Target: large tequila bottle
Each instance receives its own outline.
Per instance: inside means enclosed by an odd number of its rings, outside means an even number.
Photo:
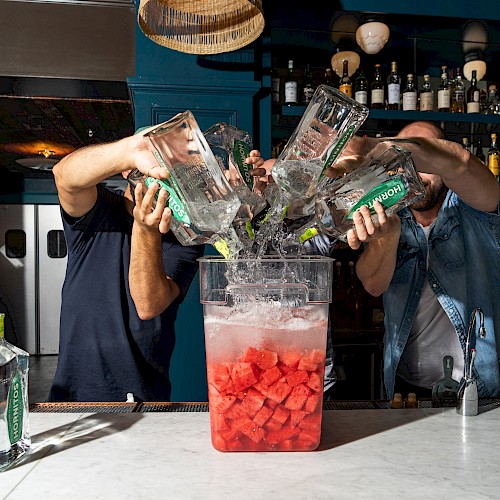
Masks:
[[[29,431],[28,408],[28,382],[29,354],[6,341],[4,337],[4,313],[0,313],[0,472],[6,468],[29,450],[31,443],[31,439]]]
[[[159,183],[169,192],[168,204],[176,221],[172,224],[171,229],[182,244],[194,244],[210,242],[226,257],[237,255],[242,246],[232,226],[233,221],[239,209],[241,203],[220,168],[207,142],[190,111],[185,111],[164,122],[144,135],[144,139],[161,166],[168,170],[169,178]],[[145,178],[145,186],[150,185],[155,179]]]
[[[251,175],[252,165],[245,162],[252,148],[252,140],[249,133],[223,122],[215,124],[203,133],[222,171],[241,203],[240,207],[235,217],[233,225],[244,247],[250,249],[254,238],[251,222],[267,205],[265,198],[254,191],[255,185],[255,177]]]
[[[348,230],[354,227],[352,218],[355,211],[363,205],[367,205],[370,210],[374,223],[379,222],[374,207],[374,200],[379,201],[389,216],[425,196],[425,189],[415,169],[411,154],[396,145],[392,145],[350,173],[327,185],[319,192],[316,201],[315,219],[296,232],[302,243],[321,232],[340,240],[346,241]]]

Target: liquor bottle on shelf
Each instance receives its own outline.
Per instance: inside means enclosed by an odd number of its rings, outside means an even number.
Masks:
[[[413,78],[413,74],[408,74],[405,88],[403,91],[403,104],[402,102],[403,111],[415,111],[417,108],[417,92]]]
[[[469,141],[468,137],[462,137],[462,144],[463,148],[470,152],[471,152]]]
[[[309,63],[307,64],[304,71],[304,75],[302,95],[302,104],[308,105],[316,88],[316,86],[313,80],[311,71]]]
[[[447,68],[446,66],[442,66],[441,82],[438,91],[438,112],[450,112],[450,91],[448,83]]]
[[[284,84],[285,92],[285,105],[289,106],[298,104],[298,82],[294,70],[294,65],[293,60],[288,60],[288,72],[287,77]]]
[[[455,80],[453,84],[452,90],[452,94],[451,113],[465,113],[465,86],[461,76],[460,68],[457,68]]]
[[[397,62],[392,60],[391,65],[391,72],[387,79],[387,84],[388,102],[387,109],[392,110],[396,110],[400,109],[400,102],[401,94],[400,96],[401,86],[401,79],[397,71]]]
[[[272,75],[272,109],[274,113],[279,112],[279,108],[281,104],[281,80],[277,65],[277,60],[273,58]]]
[[[470,87],[467,91],[467,113],[480,113],[480,92],[477,86],[477,74],[476,70],[472,70],[471,83]]]
[[[371,85],[371,109],[384,109],[385,106],[384,83],[383,83],[380,71],[380,64],[375,64],[375,70],[374,79]]]
[[[368,82],[362,68],[360,68],[359,73],[355,81],[355,88],[354,97],[356,101],[368,107]]]
[[[500,114],[500,105],[499,100],[497,94],[497,89],[496,85],[489,85],[489,92],[488,99],[486,105],[486,109],[485,114]]]
[[[499,179],[500,152],[497,145],[497,134],[492,132],[491,137],[491,145],[488,151],[487,161],[487,165],[490,170],[495,176],[498,181]]]
[[[430,76],[427,74],[423,76],[424,80],[420,92],[420,111],[426,112],[429,111],[431,112],[434,111],[434,92],[431,86],[430,80]]]
[[[349,76],[348,69],[348,60],[343,60],[343,73],[339,86],[339,90],[345,94],[350,97],[352,97],[352,82]]]
[[[474,153],[477,158],[485,164],[486,164],[486,159],[483,150],[481,137],[478,137],[476,141],[475,153]]]
[[[332,87],[336,87],[334,76],[332,73],[332,69],[330,68],[326,68],[325,70],[324,81],[323,83],[328,86]]]

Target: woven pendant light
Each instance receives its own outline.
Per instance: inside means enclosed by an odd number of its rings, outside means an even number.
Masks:
[[[145,35],[158,44],[174,50],[192,54],[215,54],[237,50],[254,41],[262,33],[264,26],[264,20],[262,6],[262,0],[140,0],[138,15],[138,23]]]

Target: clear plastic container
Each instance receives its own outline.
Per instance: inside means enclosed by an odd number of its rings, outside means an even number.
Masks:
[[[260,259],[225,260],[217,257],[200,258],[200,292],[204,310],[205,337],[212,445],[219,451],[308,451],[316,449],[320,442],[328,317],[334,259],[319,257],[305,257],[298,259],[281,259],[267,256]]]

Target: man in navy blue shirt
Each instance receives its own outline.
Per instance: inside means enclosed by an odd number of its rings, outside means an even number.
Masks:
[[[167,176],[166,170],[160,167],[143,139],[144,132],[110,143],[82,148],[63,158],[53,169],[58,192],[68,250],[68,265],[63,287],[60,329],[60,345],[58,365],[49,396],[49,401],[125,401],[129,392],[139,401],[168,401],[170,397],[169,365],[175,342],[174,324],[179,306],[197,270],[196,259],[203,255],[203,246],[182,247],[169,230],[172,214],[166,205],[167,193],[161,189],[154,211],[152,204],[158,184],[153,184],[144,195],[140,183],[132,193],[129,185],[125,192],[109,190],[100,183],[106,178],[121,173],[124,177],[134,168],[159,180]]]

